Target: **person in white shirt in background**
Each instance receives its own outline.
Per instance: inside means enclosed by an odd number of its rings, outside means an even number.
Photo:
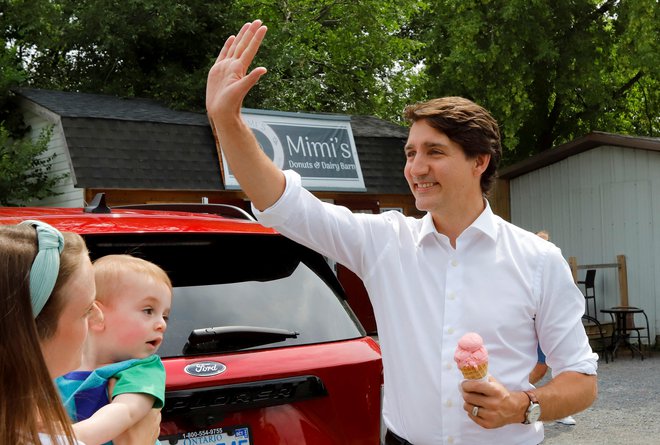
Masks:
[[[501,151],[498,126],[487,111],[465,98],[443,98],[407,107],[406,117],[412,123],[404,152],[406,159],[404,172],[419,209],[428,213],[419,220],[393,211],[378,215],[352,214],[348,209],[323,202],[301,187],[301,177],[293,171],[281,172],[262,151],[240,112],[244,97],[266,71],[262,66],[247,71],[267,31],[258,19],[245,25],[236,36],[229,36],[207,78],[206,104],[209,119],[234,175],[250,199],[259,222],[349,267],[364,281],[375,311],[384,365],[384,420],[388,429],[386,444],[494,443],[539,444],[543,439],[542,420],[557,419],[585,409],[595,401],[597,357],[591,350],[581,321],[584,301],[558,248],[494,215],[485,197],[493,182]],[[467,331],[477,331],[483,338],[490,357],[490,381],[462,381],[462,376],[452,360],[458,339]],[[548,362],[557,375],[547,386],[534,390],[527,377],[536,362],[537,343],[548,353]]]
[[[530,383],[534,385],[544,377],[548,369],[546,362],[546,357],[542,350],[538,346],[537,352],[538,358],[537,363],[530,374],[529,379]],[[569,415],[560,419],[555,422],[571,426],[576,425],[574,417]],[[535,234],[546,241],[550,241],[550,234],[545,230],[540,230]]]

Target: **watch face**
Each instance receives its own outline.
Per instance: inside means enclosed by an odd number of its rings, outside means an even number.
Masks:
[[[541,408],[539,404],[530,404],[532,405],[528,408],[527,415],[527,420],[530,424],[535,422],[539,419],[541,412]]]

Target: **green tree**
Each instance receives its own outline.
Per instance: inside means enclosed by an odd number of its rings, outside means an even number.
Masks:
[[[50,172],[54,155],[44,156],[49,141],[52,133],[52,129],[44,129],[37,141],[33,141],[28,138],[14,139],[4,126],[0,126],[0,205],[8,206],[19,205],[34,199],[41,199],[58,194],[52,190],[67,175],[52,176]]]
[[[15,87],[25,80],[25,75],[20,66],[20,60],[15,50],[8,45],[1,37],[0,40],[0,126],[16,129],[20,128],[22,122],[13,111],[13,105],[11,99],[10,89]]]
[[[373,114],[393,119],[400,116],[416,78],[413,68],[413,57],[421,45],[406,30],[406,26],[424,6],[423,1],[379,0],[283,0],[267,2],[256,0],[245,0],[241,2],[241,17],[260,17],[270,29],[254,64],[267,67],[269,72],[247,99],[246,106],[278,110],[334,112],[354,114]]]
[[[658,2],[654,0],[432,0],[432,6],[417,24],[421,38],[428,43],[424,51],[425,77],[422,88],[432,96],[459,95],[470,98],[490,109],[501,124],[506,158],[509,163],[595,130],[629,133],[653,136],[660,132],[658,90],[660,59],[658,25]]]
[[[44,130],[36,143],[25,137],[26,129],[23,121],[18,113],[13,112],[14,108],[10,89],[18,85],[25,77],[20,67],[20,62],[14,49],[9,47],[0,38],[0,205],[17,205],[32,199],[38,199],[53,195],[52,189],[63,177],[53,177],[49,175],[52,158],[43,156],[50,138],[51,130]]]
[[[256,63],[265,65],[270,72],[248,99],[247,106],[285,110],[347,112],[389,115],[394,107],[398,115],[406,93],[398,88],[415,80],[411,74],[410,53],[420,44],[401,31],[424,2],[420,0],[350,0],[234,0],[219,2],[196,0],[163,1],[157,0],[34,0],[30,1],[7,0],[9,5],[1,20],[7,41],[12,41],[24,61],[30,86],[60,90],[70,90],[160,99],[172,106],[192,110],[203,110],[206,75],[228,35],[238,29],[245,20],[259,17],[270,27],[269,34]]]
[[[207,71],[228,35],[245,21],[259,16],[270,28],[255,64],[266,66],[269,72],[247,98],[245,105],[252,108],[370,114],[397,121],[405,104],[430,97],[456,95],[468,97],[490,109],[501,124],[506,162],[514,161],[595,130],[654,136],[660,131],[660,62],[658,0],[229,0],[221,2],[198,0],[160,1],[154,0],[0,0],[4,11],[0,15],[0,33],[23,61],[27,85],[43,88],[157,98],[174,107],[202,111]]]
[[[233,1],[212,2],[197,0],[176,1],[144,0],[119,1],[115,0],[33,0],[29,1],[11,0],[2,20],[5,38],[13,43],[24,61],[29,86],[57,90],[112,94],[127,97],[133,96],[160,99],[175,107],[202,110],[207,70],[229,32],[225,26],[231,24],[229,14],[233,7]]]

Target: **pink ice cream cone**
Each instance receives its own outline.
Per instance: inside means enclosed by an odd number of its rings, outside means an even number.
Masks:
[[[465,379],[473,380],[486,378],[488,371],[488,355],[487,351],[483,345],[483,339],[477,333],[471,332],[465,334],[458,342],[454,357],[459,369],[462,373]]]

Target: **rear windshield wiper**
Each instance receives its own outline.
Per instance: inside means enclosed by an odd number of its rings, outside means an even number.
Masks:
[[[297,338],[299,334],[298,332],[283,329],[262,327],[242,326],[225,326],[221,327],[212,327],[193,330],[189,335],[188,340],[183,349],[183,354],[196,353],[223,352],[236,351],[256,346],[264,345],[283,341],[289,338]]]

